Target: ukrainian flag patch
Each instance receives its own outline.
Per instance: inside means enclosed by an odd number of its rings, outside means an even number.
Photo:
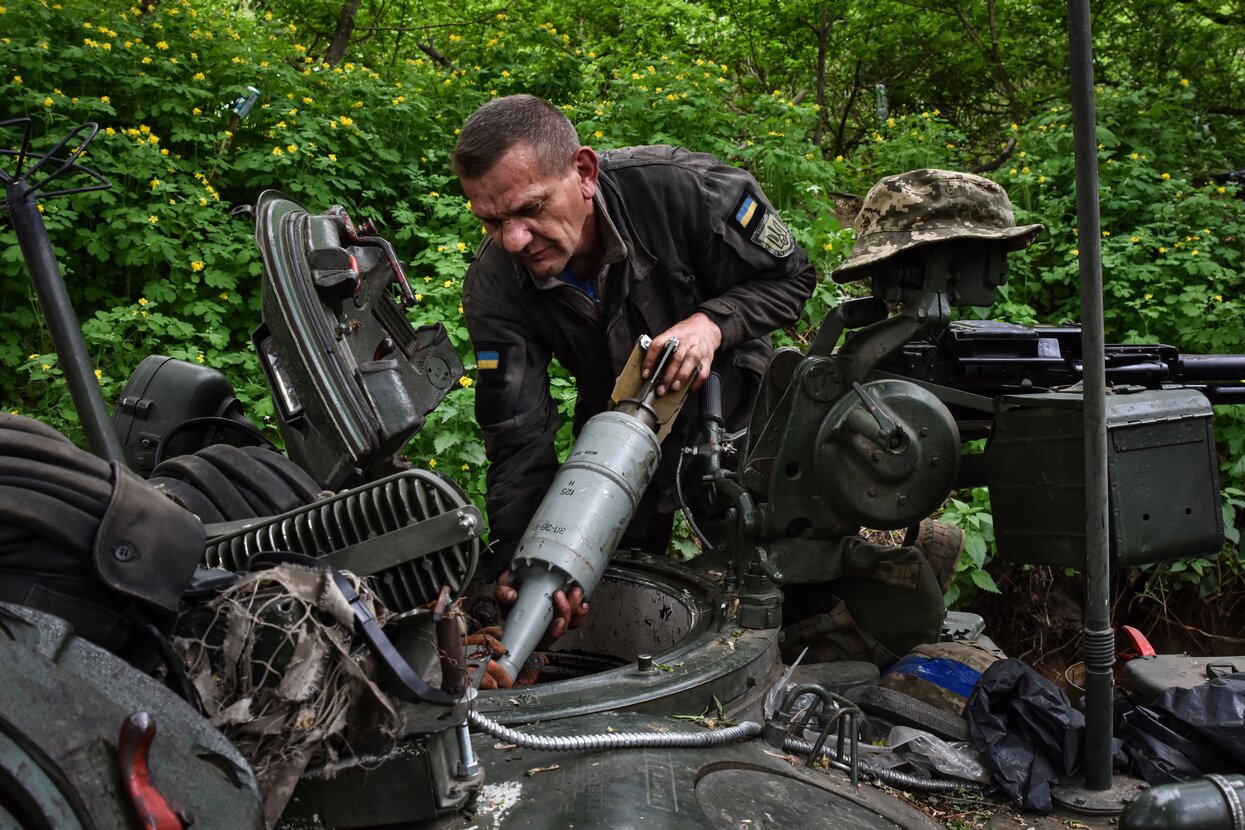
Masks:
[[[499,368],[499,353],[496,351],[481,351],[476,353],[476,362],[478,370],[495,369]]]
[[[734,219],[741,229],[748,229],[753,221],[764,212],[764,208],[753,194],[746,193],[736,208],[734,214]]]

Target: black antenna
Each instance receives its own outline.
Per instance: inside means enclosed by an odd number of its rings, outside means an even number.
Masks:
[[[23,133],[19,150],[0,149],[0,156],[16,157],[12,174],[0,167],[0,181],[5,187],[5,199],[0,209],[9,213],[61,367],[92,452],[105,460],[124,464],[120,443],[112,427],[91,361],[41,214],[38,209],[38,200],[110,188],[111,184],[101,175],[77,163],[98,131],[99,126],[91,121],[75,127],[46,154],[30,153],[32,120],[26,117],[0,121],[0,129],[20,127]],[[94,180],[95,184],[52,190],[46,189],[53,182],[71,174],[82,174]],[[69,144],[80,138],[77,146],[62,156]]]

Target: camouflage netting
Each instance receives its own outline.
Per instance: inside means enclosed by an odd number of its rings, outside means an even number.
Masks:
[[[270,827],[275,822],[308,764],[331,763],[363,753],[386,752],[396,741],[400,721],[393,701],[373,682],[369,655],[354,643],[352,610],[328,573],[289,564],[247,575],[208,604],[187,610],[180,619],[173,639],[209,718],[251,763],[259,781]],[[366,585],[351,578],[382,624],[386,613]]]

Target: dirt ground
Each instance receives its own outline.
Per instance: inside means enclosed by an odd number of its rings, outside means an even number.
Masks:
[[[969,609],[986,619],[986,632],[1009,657],[1018,658],[1069,690],[1065,672],[1082,661],[1082,638],[1085,583],[1081,573],[1069,574],[1060,569],[1015,566],[995,577],[1001,593],[975,596]],[[1240,575],[1208,572],[1207,581],[1220,587],[1203,597],[1192,584],[1173,592],[1159,591],[1140,569],[1120,571],[1112,575],[1112,624],[1118,631],[1124,624],[1138,628],[1159,654],[1182,654],[1212,656],[1245,654],[1245,592]]]
[[[922,795],[902,793],[883,787],[951,830],[1115,830],[1118,824],[1118,815],[1092,815],[1059,808],[1050,816],[1018,810],[1009,804],[978,794]],[[1117,777],[1116,787],[1132,792],[1132,785]],[[1131,782],[1142,787],[1141,782]]]

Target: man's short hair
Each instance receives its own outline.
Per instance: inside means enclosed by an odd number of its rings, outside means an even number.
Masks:
[[[461,178],[476,178],[487,173],[500,158],[514,145],[522,143],[533,149],[544,174],[560,174],[566,170],[580,144],[575,127],[563,113],[543,99],[532,95],[522,94],[493,99],[479,108],[467,119],[460,132],[451,159],[451,169]]]

